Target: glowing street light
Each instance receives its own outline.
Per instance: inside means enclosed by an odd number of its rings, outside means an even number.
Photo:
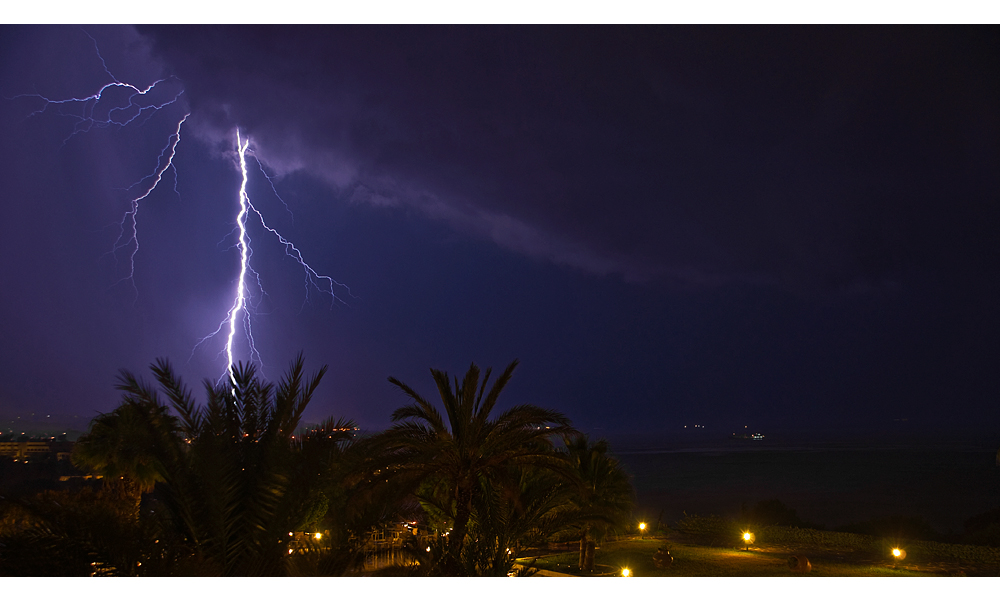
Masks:
[[[640,535],[641,540],[643,539],[645,530],[647,526],[645,522],[640,522],[639,525],[641,536]]]
[[[632,574],[630,569],[626,567],[627,568],[623,568],[622,572],[622,576],[625,577],[631,577]]]
[[[747,552],[749,549],[749,544],[752,544],[755,540],[755,536],[752,532],[746,531],[742,533],[742,538],[745,544]]]
[[[318,532],[317,531],[314,535],[314,537],[316,540],[320,540],[322,537],[322,533]]]
[[[896,561],[903,560],[906,556],[906,551],[897,547],[893,548],[891,552],[894,560],[894,565]]]

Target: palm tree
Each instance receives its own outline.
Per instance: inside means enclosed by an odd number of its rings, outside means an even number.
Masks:
[[[447,571],[461,573],[462,552],[475,504],[482,501],[490,486],[510,481],[512,468],[531,466],[552,470],[565,471],[564,460],[553,448],[549,437],[573,433],[569,420],[560,413],[526,404],[518,405],[491,417],[500,395],[518,363],[515,359],[486,392],[492,370],[488,368],[480,384],[480,369],[473,363],[461,382],[455,377],[454,385],[446,372],[430,369],[445,410],[444,416],[430,403],[410,387],[391,376],[389,382],[404,392],[414,403],[397,409],[391,416],[395,425],[378,437],[378,444],[389,452],[391,462],[383,468],[393,476],[430,484],[430,492],[420,496],[421,501],[433,506],[449,518],[452,525],[449,535]]]
[[[151,445],[154,436],[149,427],[162,422],[169,428],[174,427],[173,418],[167,414],[165,407],[141,403],[134,400],[127,400],[111,412],[98,415],[92,422],[88,433],[80,437],[73,449],[71,460],[77,467],[102,476],[105,487],[113,489],[122,499],[131,502],[137,519],[142,492],[150,492],[157,481],[162,481],[160,465]]]
[[[352,422],[332,419],[302,436],[294,436],[302,415],[325,371],[325,367],[309,378],[304,375],[304,362],[299,355],[278,387],[261,381],[252,365],[236,365],[225,383],[217,385],[206,381],[207,403],[197,408],[192,396],[164,359],[151,366],[154,376],[178,417],[171,416],[156,390],[127,371],[121,372],[118,388],[125,394],[122,406],[94,424],[99,427],[80,456],[81,462],[146,483],[158,480],[157,491],[171,517],[175,529],[207,567],[220,575],[276,575],[287,571],[289,534],[319,520],[334,493],[330,489],[339,485],[331,475],[349,445],[355,428]],[[123,458],[128,449],[136,449],[138,459],[131,462]]]
[[[164,361],[152,368],[160,384],[180,418],[177,436],[164,436],[165,500],[185,533],[200,552],[213,562],[222,574],[280,574],[287,555],[288,532],[298,530],[313,511],[315,485],[321,477],[325,463],[349,437],[354,425],[348,422],[332,422],[298,442],[293,437],[305,409],[325,373],[325,367],[308,379],[304,376],[304,364],[300,355],[277,387],[259,380],[252,365],[239,365],[232,370],[232,379],[220,385],[205,384],[209,401],[197,410],[190,395]],[[127,393],[156,401],[141,383],[126,379],[122,387]]]
[[[468,539],[462,557],[465,573],[478,576],[505,576],[509,574],[523,549],[542,542],[575,523],[578,517],[572,506],[572,498],[577,484],[563,474],[544,469],[515,467],[510,470],[509,482],[484,481],[481,495],[475,498]]]
[[[564,439],[566,457],[578,477],[579,486],[573,499],[578,512],[577,522],[580,534],[580,570],[593,570],[595,545],[593,539],[604,535],[610,527],[624,527],[630,523],[635,494],[628,475],[621,467],[616,459],[608,455],[609,445],[603,438],[592,444],[584,434],[578,434]]]

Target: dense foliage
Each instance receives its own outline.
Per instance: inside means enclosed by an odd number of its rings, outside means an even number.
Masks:
[[[514,362],[493,382],[473,364],[462,380],[431,369],[445,412],[396,379],[389,379],[413,402],[393,412],[394,426],[383,432],[360,438],[352,422],[334,418],[305,429],[300,420],[326,369],[307,377],[300,356],[277,386],[260,380],[252,365],[237,365],[223,383],[205,382],[206,400],[199,405],[165,360],[152,365],[155,387],[123,370],[118,380],[123,402],[111,412],[98,416],[74,448],[73,463],[103,478],[101,485],[5,501],[0,522],[0,575],[338,575],[360,570],[379,547],[374,541],[390,529],[398,537],[401,521],[417,529],[397,540],[401,558],[391,570],[412,575],[508,575],[522,550],[557,536],[599,537],[628,521],[634,496],[628,478],[607,452],[606,442],[591,443],[574,431],[564,415],[528,404],[497,410],[498,399],[518,363]]]

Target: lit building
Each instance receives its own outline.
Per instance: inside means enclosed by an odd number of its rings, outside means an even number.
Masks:
[[[74,443],[68,441],[45,437],[36,437],[7,435],[0,437],[0,456],[7,456],[12,457],[17,461],[27,460],[31,458],[40,458],[47,455],[53,455],[56,460],[68,460]]]

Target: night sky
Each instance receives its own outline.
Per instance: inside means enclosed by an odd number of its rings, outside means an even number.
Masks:
[[[503,399],[562,410],[582,430],[612,439],[670,437],[698,424],[721,436],[744,426],[767,433],[995,431],[1000,424],[1000,243],[1000,126],[1000,50],[996,28],[904,27],[241,27],[7,26],[0,28],[0,288],[0,415],[80,414],[82,423],[120,402],[113,385],[120,367],[144,375],[155,358],[168,357],[201,399],[201,379],[217,379],[226,368],[225,331],[194,348],[227,317],[240,269],[234,235],[241,177],[235,150],[237,126],[272,182],[249,160],[248,194],[272,226],[294,243],[315,271],[338,280],[337,300],[305,286],[303,269],[251,218],[253,265],[267,294],[252,290],[254,336],[266,377],[275,381],[301,350],[309,368],[330,367],[306,418],[345,416],[367,429],[383,428],[405,398],[385,380],[392,375],[433,397],[431,366],[462,375],[472,361],[499,370],[516,357],[522,362]],[[134,278],[126,280],[132,245],[114,251],[121,221],[174,131],[187,112],[172,167],[138,208]],[[112,87],[97,104],[42,102],[93,95],[113,77],[142,89],[165,77],[139,104],[175,103],[141,112],[128,126],[100,126],[128,96]],[[240,330],[236,358],[250,358]]]

